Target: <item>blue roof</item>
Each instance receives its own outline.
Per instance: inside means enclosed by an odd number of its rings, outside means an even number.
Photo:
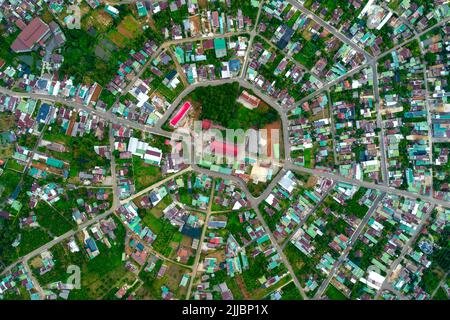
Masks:
[[[41,106],[38,114],[36,120],[38,122],[42,120],[43,120],[44,122],[47,117],[50,110],[50,105],[43,103]]]
[[[241,67],[241,63],[240,60],[236,59],[234,59],[229,61],[229,67],[231,72],[235,72],[239,71]]]
[[[93,252],[98,250],[95,242],[92,238],[90,238],[86,240],[86,244],[88,248],[92,251],[93,251]]]

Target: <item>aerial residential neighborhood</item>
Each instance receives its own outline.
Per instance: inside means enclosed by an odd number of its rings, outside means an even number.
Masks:
[[[131,0],[0,0],[0,300],[196,300],[247,300],[268,302],[278,300],[449,300],[450,294],[450,104],[450,1],[438,0],[335,0]]]

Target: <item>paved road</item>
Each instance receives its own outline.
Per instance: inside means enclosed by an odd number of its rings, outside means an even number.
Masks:
[[[328,90],[337,84],[350,77],[360,72],[364,69],[368,68],[370,65],[369,63],[365,63],[355,68],[354,68],[345,74],[339,77],[334,80],[328,82],[323,86],[317,90],[301,99],[285,110],[289,111],[292,110],[302,105],[303,103],[308,101],[322,93],[327,90]]]
[[[382,180],[384,185],[389,185],[389,177],[387,168],[387,164],[385,146],[385,138],[381,112],[380,105],[381,103],[379,93],[379,88],[377,62],[373,61],[371,65],[372,66],[373,80],[374,102],[376,107],[377,119],[377,127],[380,128],[379,139],[380,153],[380,157],[382,176]]]
[[[330,115],[329,120],[330,118],[330,128],[332,139],[333,156],[334,162],[337,166],[338,160],[336,144],[336,131],[335,118],[333,115],[332,101],[331,98],[330,89],[326,90],[326,95],[327,95],[329,111]]]
[[[28,261],[24,261],[23,264],[25,271],[27,272],[30,279],[33,284],[34,287],[39,295],[41,300],[43,300],[45,297],[44,291],[37,280],[34,276],[29,266],[29,265]]]
[[[262,39],[274,50],[278,53],[279,52],[285,56],[287,58],[291,59],[292,64],[293,63],[307,73],[309,73],[313,75],[318,79],[320,83],[320,88],[324,84],[326,80],[314,70],[310,69],[303,65],[292,57],[292,54],[288,54],[288,53],[281,50],[271,41],[262,35],[260,34],[257,36]]]
[[[425,102],[427,113],[427,121],[429,129],[428,132],[428,140],[429,150],[430,162],[432,165],[433,161],[433,134],[432,127],[433,129],[432,117],[432,113],[430,99],[430,93],[429,89],[428,76],[426,66],[423,67],[425,86]],[[433,186],[433,166],[430,166],[430,172],[431,180],[430,189],[430,193],[433,197],[434,193]],[[447,137],[447,143],[449,139]]]
[[[210,220],[212,206],[214,198],[215,186],[215,181],[213,181],[211,188],[210,196],[210,200],[208,206],[204,223],[202,230],[201,236],[199,242],[199,246],[197,249],[192,270],[188,288],[186,296],[186,299],[189,300],[191,296],[192,289],[198,269],[202,252],[203,245],[208,226],[209,218]]]
[[[279,255],[280,255],[281,259],[288,270],[290,274],[293,279],[294,283],[302,296],[304,300],[308,300],[308,298],[304,291],[304,290],[296,276],[294,271],[280,246],[273,235],[273,234],[265,221],[265,220],[261,214],[258,207],[253,207],[253,208],[256,213],[258,217],[258,218],[269,236],[273,246],[274,246]]]
[[[440,282],[436,288],[431,295],[431,298],[434,298],[435,294],[438,292],[439,288],[443,287],[447,281],[448,278],[447,278],[449,274],[449,272],[445,272],[447,273],[445,274]]]
[[[348,254],[358,238],[364,228],[370,219],[377,208],[380,202],[386,194],[382,192],[375,200],[371,207],[350,238],[349,243],[347,247],[343,252],[339,258],[335,263],[331,271],[326,279],[322,283],[316,293],[315,297],[316,299],[320,298],[325,291],[332,279],[335,275],[339,267],[345,260]]]
[[[77,109],[86,111],[106,120],[133,128],[170,138],[172,134],[164,130],[151,127],[113,116],[113,115],[73,102],[67,102],[63,99],[56,97],[49,97],[49,95],[21,93],[16,93],[10,90],[4,88],[0,88],[0,93],[7,94],[12,96],[29,97],[35,99],[40,99],[64,103]],[[425,201],[431,202],[433,204],[449,208],[450,204],[446,201],[435,199],[429,196],[421,195],[390,187],[353,179],[349,179],[339,175],[315,169],[310,169],[294,165],[288,158],[284,165],[284,168],[297,171],[301,171],[312,174],[330,178],[336,180],[370,188],[377,189],[381,191],[412,198],[419,198]],[[253,88],[251,84],[241,79],[236,79],[243,87],[254,90],[256,94],[260,95],[270,105],[281,114],[281,118],[283,123],[283,132],[285,143],[286,155],[290,155],[288,151],[289,147],[286,137],[288,137],[287,128],[287,118],[281,107],[271,98],[262,93],[257,89]],[[215,82],[211,85],[219,85],[220,82],[226,81],[233,82],[233,79],[228,79]]]
[[[122,118],[120,118],[110,113],[101,111],[74,101],[72,100],[65,99],[61,97],[57,97],[46,94],[34,93],[20,93],[1,87],[0,88],[0,93],[15,97],[29,98],[37,100],[40,100],[63,104],[73,108],[78,111],[82,110],[114,124],[119,124],[154,134],[171,138],[171,133],[161,129],[142,124]]]
[[[261,1],[259,6],[257,15],[256,20],[252,29],[250,33],[250,37],[246,53],[244,57],[244,61],[243,66],[241,70],[240,77],[241,79],[245,79],[247,69],[249,61],[249,54],[250,54],[254,39],[257,34],[256,29],[257,28],[260,17],[262,10],[263,4],[264,6],[265,1]]]
[[[110,124],[109,133],[110,150],[111,156],[110,164],[111,168],[112,185],[113,193],[113,203],[112,208],[117,208],[119,204],[119,190],[117,182],[116,165],[115,158],[113,154],[114,148],[114,141],[115,141],[113,133],[112,124]]]
[[[202,40],[213,39],[220,37],[229,37],[241,35],[247,33],[244,31],[240,31],[238,32],[230,32],[222,34],[213,34],[195,37],[189,37],[176,40],[171,40],[167,41],[160,45],[157,51],[154,52],[145,64],[133,78],[125,88],[122,92],[121,95],[125,94],[132,88],[134,84],[142,75],[155,58],[159,56],[164,50],[169,49],[172,45],[182,44],[190,42]],[[184,76],[184,74],[180,74],[180,78]]]
[[[252,196],[243,180],[239,178],[234,176],[226,175],[213,171],[201,168],[195,165],[192,165],[194,171],[206,174],[213,177],[217,177],[234,181],[247,195],[249,199],[252,208],[257,215],[259,220],[269,236],[272,242],[287,268],[293,279],[296,286],[305,300],[308,299],[304,292],[304,291],[297,278],[296,277],[292,267],[282,251],[280,246],[277,242],[271,231],[266,223],[259,210],[258,206],[261,201],[265,199],[261,196],[257,198]],[[274,179],[265,192],[270,192],[274,186],[277,182],[276,180],[282,177],[283,172],[280,172]]]

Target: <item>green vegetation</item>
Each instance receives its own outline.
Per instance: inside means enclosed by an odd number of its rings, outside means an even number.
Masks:
[[[137,50],[141,49],[143,43],[149,39],[159,42],[162,38],[149,28],[143,31],[138,21],[132,16],[128,6],[122,5],[117,7],[120,11],[120,18],[108,23],[97,10],[82,17],[82,29],[66,29],[64,32],[67,39],[65,46],[63,50],[64,60],[62,67],[60,69],[61,74],[71,75],[75,77],[75,82],[81,82],[90,83],[97,82],[103,86],[109,82],[117,70],[119,61],[124,62],[128,57],[128,52],[132,49]],[[87,25],[88,19],[92,19],[92,25]],[[109,42],[109,45],[103,44],[103,40]],[[99,55],[98,50],[103,51],[103,53]]]
[[[21,175],[16,172],[12,171],[13,170],[4,169],[3,173],[0,177],[0,203],[3,204],[6,200],[13,192],[18,184],[20,180]]]
[[[282,290],[282,299],[280,300],[303,300],[303,298],[301,295],[294,282],[293,281],[291,282],[283,287],[282,286],[281,292]]]
[[[227,128],[236,129],[240,128],[245,130],[252,127],[260,128],[279,119],[278,113],[273,109],[267,106],[258,108],[253,110],[250,110],[235,102],[240,94],[240,88],[239,83],[235,82],[230,84],[226,84],[219,86],[211,86],[196,88],[191,94],[192,99],[201,103],[201,110],[200,119],[208,119]]]
[[[10,48],[11,45],[14,41],[18,35],[20,31],[18,31],[5,37],[3,33],[1,37],[0,38],[0,59],[4,60],[7,64],[11,64],[16,56],[17,56]],[[0,31],[4,32],[3,28]]]
[[[139,277],[143,282],[143,291],[142,296],[147,299],[161,299],[162,292],[161,287],[166,286],[178,298],[183,298],[186,293],[186,287],[181,287],[179,286],[181,279],[183,275],[189,272],[188,269],[179,266],[171,263],[160,260],[158,260],[154,268],[151,272],[147,272],[143,270],[140,272]],[[163,277],[159,278],[157,276],[158,272],[163,264],[167,265],[167,269]]]
[[[38,222],[40,226],[47,230],[52,234],[56,236],[59,236],[71,230],[71,228],[75,226],[75,222],[69,217],[69,219],[64,216],[52,206],[44,202],[40,202],[36,208],[35,207],[35,212],[38,218]]]
[[[138,192],[153,184],[162,179],[162,175],[161,168],[153,165],[147,164],[143,160],[136,156],[133,156],[133,166],[134,180],[137,192]]]
[[[53,156],[58,159],[66,161],[70,163],[70,177],[76,177],[80,171],[85,171],[93,168],[97,166],[105,167],[109,165],[109,160],[98,155],[94,150],[94,146],[100,146],[109,145],[108,136],[108,127],[106,127],[101,141],[93,135],[95,134],[86,134],[81,137],[73,137],[66,135],[62,128],[53,128],[52,131],[46,131],[43,138],[47,140],[65,145],[67,151],[62,153],[54,151],[46,150],[46,153]]]
[[[163,28],[169,28],[175,24],[181,24],[183,23],[183,19],[188,16],[188,14],[187,5],[183,5],[178,10],[174,11],[169,10],[168,8],[157,13],[152,15],[152,17],[155,23],[156,28],[158,32],[161,32]]]
[[[66,282],[70,274],[66,272],[69,265],[75,265],[80,267],[81,271],[81,289],[75,289],[70,294],[69,299],[96,299],[103,298],[106,293],[122,278],[131,274],[123,267],[122,256],[124,249],[124,244],[125,230],[121,223],[115,218],[117,227],[115,233],[117,240],[113,243],[111,248],[107,248],[105,244],[100,241],[96,241],[100,254],[93,259],[89,259],[83,250],[76,253],[70,253],[65,242],[57,245],[51,249],[55,263],[54,268],[49,272],[41,276],[35,272],[36,277],[43,286],[47,284],[59,281]],[[79,247],[83,247],[81,240],[77,237],[76,239]]]
[[[65,74],[74,76],[77,83],[84,81],[97,82],[103,85],[107,84],[117,69],[117,56],[111,57],[110,61],[106,62],[98,57],[95,53],[95,48],[97,44],[97,39],[84,30],[72,29],[68,29],[64,31],[67,39],[63,54],[64,56],[64,61],[60,70],[61,74]]]
[[[448,297],[446,292],[441,286],[437,291],[433,298],[433,300],[449,300],[449,297]]]
[[[319,46],[312,41],[307,41],[301,37],[303,46],[299,53],[295,54],[294,58],[304,66],[309,69],[310,69],[314,66],[318,59],[317,52],[320,51],[320,46]]]
[[[325,294],[329,299],[334,300],[347,300],[347,297],[339,290],[332,285],[330,284],[327,288],[325,292]]]

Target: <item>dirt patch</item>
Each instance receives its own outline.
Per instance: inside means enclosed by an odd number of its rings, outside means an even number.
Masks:
[[[324,118],[328,118],[329,117],[328,106],[327,108],[323,108],[321,112],[319,112],[315,115],[312,116],[308,119],[311,121],[316,121]]]
[[[0,132],[2,132],[7,131],[13,127],[14,127],[14,116],[11,114],[1,114],[0,117]]]
[[[117,29],[120,34],[121,34],[127,38],[131,39],[132,37],[133,39],[133,34],[122,25],[119,25]]]
[[[241,276],[239,275],[237,276],[236,277],[236,282],[243,295],[245,300],[249,300],[253,298],[252,297],[248,291],[245,285]]]
[[[191,16],[189,19],[192,26],[191,31],[193,35],[195,35],[200,34],[201,28],[201,23],[200,16],[198,15],[194,16]]]
[[[311,175],[308,179],[305,185],[305,188],[309,189],[314,187],[317,182],[318,178],[319,177]]]
[[[41,268],[43,265],[42,260],[40,256],[33,258],[29,263],[30,266],[34,269]]]
[[[267,135],[268,157],[271,157],[273,154],[273,143],[277,141],[274,140],[275,136],[273,136],[271,131],[272,129],[277,130],[279,131],[278,136],[278,141],[280,150],[279,150],[281,155],[281,153],[281,126],[281,120],[274,122],[266,125],[263,129],[267,129]]]
[[[189,237],[185,235],[184,234],[181,242],[181,246],[186,247],[190,247],[192,242],[192,239]]]
[[[112,24],[113,20],[111,16],[107,13],[103,11],[94,11],[86,20],[86,29],[93,27],[98,30],[98,31],[103,32],[107,31],[108,29]]]
[[[108,36],[111,41],[116,45],[119,47],[123,47],[125,46],[126,38],[120,33],[116,31],[111,31]]]
[[[200,8],[207,8],[208,2],[207,0],[198,0],[198,4]]]

